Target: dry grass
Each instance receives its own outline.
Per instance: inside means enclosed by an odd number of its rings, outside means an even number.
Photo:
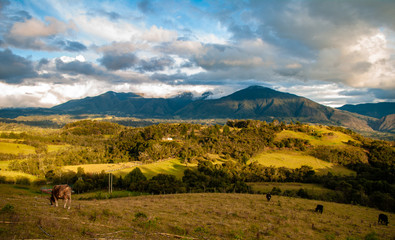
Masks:
[[[48,205],[47,195],[40,195],[24,189],[16,189],[8,185],[0,185],[0,210],[10,203],[14,208],[9,212],[3,210],[0,214],[0,239],[44,238],[65,239],[96,239],[100,238],[113,239],[230,239],[345,239],[350,236],[354,239],[363,239],[367,234],[375,232],[380,239],[395,239],[395,232],[392,221],[395,215],[387,213],[390,220],[390,226],[377,225],[378,210],[349,205],[274,196],[271,202],[267,202],[264,195],[204,193],[200,194],[188,194],[132,197],[117,199],[89,201],[73,200],[72,209],[55,208]],[[324,214],[319,214],[312,211],[318,203],[324,205]]]

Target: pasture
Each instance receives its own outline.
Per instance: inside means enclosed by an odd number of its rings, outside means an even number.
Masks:
[[[23,144],[5,141],[0,141],[0,151],[1,153],[12,154],[34,154],[35,152],[35,148],[31,146]]]
[[[17,171],[12,171],[8,170],[8,166],[10,161],[0,161],[0,176],[4,177],[6,181],[13,182],[15,182],[20,179],[25,178],[29,179],[30,183],[31,182],[38,179],[38,177],[34,176],[33,175]]]
[[[338,175],[350,175],[355,174],[353,171],[339,165],[324,161],[308,155],[304,155],[302,152],[282,150],[283,151],[267,152],[261,153],[254,157],[249,160],[250,163],[255,161],[264,166],[284,167],[294,169],[299,168],[304,165],[310,166],[319,174],[325,174],[329,172]]]
[[[182,178],[185,169],[189,167],[196,167],[198,164],[189,164],[187,165],[182,163],[177,159],[167,159],[167,160],[151,163],[146,164],[142,164],[139,162],[131,162],[111,164],[90,164],[78,165],[64,166],[62,169],[65,171],[70,171],[77,172],[79,167],[83,168],[85,173],[99,173],[103,171],[107,172],[111,172],[118,176],[124,176],[131,172],[134,168],[139,167],[142,172],[148,179],[160,173],[175,175],[178,179]]]
[[[310,135],[306,133],[293,131],[289,130],[284,130],[276,135],[275,141],[279,141],[286,138],[296,138],[300,139],[309,140],[310,144],[314,145],[335,146],[346,146],[345,142],[352,141],[356,141],[352,137],[346,134],[339,132],[335,131],[331,131],[324,127],[313,126],[309,126],[314,129],[317,134],[322,134],[322,137],[318,137]]]
[[[0,185],[0,239],[49,239],[204,239],[384,239],[395,239],[395,230],[393,223],[395,215],[391,213],[387,213],[390,222],[388,226],[377,225],[379,210],[357,206],[294,198],[274,196],[269,203],[263,195],[207,193],[164,195],[150,195],[102,200],[78,200],[78,195],[73,195],[72,206],[70,210],[50,206],[47,194],[39,193],[33,189],[19,187],[11,185]],[[317,204],[325,205],[323,214],[318,214],[313,211]]]

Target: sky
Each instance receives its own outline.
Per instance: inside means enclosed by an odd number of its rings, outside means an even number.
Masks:
[[[213,99],[221,97],[252,85],[263,86],[305,97],[327,106],[339,107],[345,104],[354,104],[389,101],[395,102],[395,0],[333,0],[329,1],[307,0],[225,0],[221,1],[185,0],[96,1],[84,0],[34,0],[22,1],[0,0],[0,108],[31,107],[51,107],[70,100],[99,95],[108,91],[136,93],[146,97],[172,97],[187,91],[198,97],[203,94]]]

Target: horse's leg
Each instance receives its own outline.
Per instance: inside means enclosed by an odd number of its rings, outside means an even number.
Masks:
[[[54,198],[55,202],[55,206],[58,207],[58,200],[55,196]]]
[[[66,208],[67,203],[68,199],[67,196],[65,199],[64,208]]]
[[[69,205],[68,209],[72,208],[71,207],[71,194],[69,197]]]

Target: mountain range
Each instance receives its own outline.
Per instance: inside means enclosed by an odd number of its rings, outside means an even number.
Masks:
[[[74,100],[49,108],[0,109],[0,117],[7,118],[14,118],[21,115],[25,116],[30,115],[69,114],[75,115],[86,114],[105,114],[110,115],[143,118],[176,119],[247,119],[293,121],[338,125],[361,131],[369,131],[376,130],[381,131],[394,132],[395,118],[393,107],[383,115],[377,114],[367,114],[362,111],[351,112],[351,108],[347,105],[337,109],[322,105],[306,98],[260,86],[252,86],[218,99],[206,99],[208,92],[199,98],[193,98],[192,93],[185,93],[172,98],[146,98],[134,93],[118,93],[110,91],[97,96]],[[388,106],[383,108],[388,110]]]

